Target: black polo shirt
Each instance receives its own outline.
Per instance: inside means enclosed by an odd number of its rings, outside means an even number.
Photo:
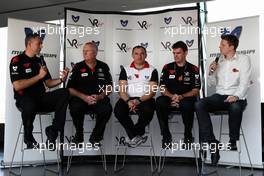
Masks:
[[[168,64],[167,64],[163,67],[160,80],[160,85],[164,85],[171,94],[183,94],[190,91],[195,88],[201,89],[200,88],[201,86],[199,72],[199,68],[192,64],[188,62],[186,62],[185,66],[181,67],[180,67],[175,63],[177,62],[173,62]]]
[[[94,69],[92,69],[83,61],[80,62],[75,64],[72,71],[68,81],[67,88],[73,88],[83,93],[88,95],[95,94],[100,94],[102,90],[101,87],[105,89],[107,85],[112,85],[112,77],[110,73],[110,70],[107,64],[101,61],[97,60],[96,61],[96,65]]]
[[[24,51],[23,53],[12,58],[10,64],[10,68],[9,66],[10,72],[11,81],[12,83],[15,81],[23,79],[29,79],[39,74],[39,71],[41,63],[42,63],[40,58],[36,56],[35,56],[31,58],[26,55]],[[46,89],[44,85],[44,81],[52,78],[51,77],[49,71],[46,76],[44,78],[33,85],[29,87],[19,91],[14,91],[14,95],[15,99],[17,99],[23,96],[28,95],[34,97],[39,96],[44,93],[45,93]],[[44,65],[46,65],[45,61],[43,60],[44,61]]]

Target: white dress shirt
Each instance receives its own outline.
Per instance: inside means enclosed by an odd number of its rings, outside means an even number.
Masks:
[[[247,95],[247,92],[250,85],[251,67],[251,63],[250,58],[246,55],[235,54],[233,58],[229,59],[225,59],[223,55],[219,58],[219,60],[216,71],[212,74],[208,76],[208,82],[209,86],[216,86],[216,93],[223,95],[231,95],[239,97],[239,99],[246,99]]]

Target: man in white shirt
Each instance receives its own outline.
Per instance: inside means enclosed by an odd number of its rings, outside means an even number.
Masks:
[[[237,150],[236,141],[239,140],[239,135],[242,118],[243,111],[247,104],[246,98],[248,89],[250,84],[251,67],[251,63],[249,57],[245,55],[240,55],[236,54],[236,49],[239,43],[237,36],[227,34],[221,37],[220,47],[219,45],[221,56],[210,64],[209,68],[208,85],[216,85],[216,93],[211,96],[204,98],[197,102],[196,101],[195,107],[199,125],[199,134],[201,143],[219,143],[214,136],[213,129],[209,113],[210,112],[225,110],[229,112],[229,124],[230,150]],[[211,154],[212,164],[217,164],[219,159],[220,159],[219,150],[215,151],[217,152]]]
[[[119,94],[120,98],[117,102],[114,109],[114,114],[121,124],[125,129],[128,136],[126,143],[131,147],[136,147],[142,143],[146,142],[147,138],[143,136],[145,132],[145,127],[149,124],[153,117],[155,108],[155,101],[154,99],[155,93],[158,89],[158,74],[157,70],[146,62],[147,53],[145,48],[141,46],[135,46],[132,51],[133,62],[129,65],[121,69],[119,80]],[[133,112],[138,114],[139,117],[135,125],[132,120],[128,115]]]

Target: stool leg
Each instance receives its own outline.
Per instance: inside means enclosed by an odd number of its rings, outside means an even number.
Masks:
[[[244,132],[242,126],[241,127],[242,136],[244,141],[244,142],[247,153],[248,159],[250,163],[251,169],[251,174],[249,175],[253,175],[254,173],[252,162],[251,160],[249,151],[247,143],[245,137]]]
[[[239,165],[239,175],[242,176],[241,165],[241,141],[240,140],[238,141],[239,145],[238,153]]]
[[[166,151],[168,150],[164,149],[161,149],[160,155],[159,158],[158,170],[158,174],[160,175],[164,168],[166,156]]]
[[[152,137],[150,134],[150,147],[151,145],[150,150],[150,156],[151,168],[151,172],[154,173],[157,169],[157,163],[155,154],[154,147],[152,139]],[[152,158],[153,156],[155,167],[154,169],[153,164]]]
[[[107,167],[106,160],[105,151],[104,153],[103,149],[101,145],[100,148],[99,147],[101,154],[103,167],[105,172],[106,175],[107,173]]]
[[[9,171],[9,176],[12,172],[13,174],[12,169],[13,163],[16,151],[17,147],[17,146],[21,132],[23,124],[22,125],[22,121],[20,127],[20,128],[18,133],[16,142],[12,156],[12,160],[11,161]],[[20,174],[21,176],[21,173]]]
[[[73,154],[73,150],[71,150],[71,152],[70,156],[68,156],[67,162],[66,175],[69,173],[71,166],[72,158]],[[73,132],[73,123],[72,125],[72,131],[71,135],[72,133],[71,140],[72,142]]]
[[[44,139],[42,127],[41,115],[39,115],[39,123],[40,127],[41,139],[41,143],[44,144]],[[45,176],[46,170],[46,161],[45,152],[45,148],[42,152],[43,158],[43,163],[44,169],[43,173]]]

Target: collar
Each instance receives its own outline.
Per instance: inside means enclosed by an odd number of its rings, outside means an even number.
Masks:
[[[149,68],[150,66],[148,62],[146,60],[143,66],[143,68]],[[135,65],[134,60],[130,65],[131,68],[133,68],[137,69]]]

